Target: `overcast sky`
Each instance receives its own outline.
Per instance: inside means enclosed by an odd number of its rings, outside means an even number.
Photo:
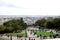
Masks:
[[[58,0],[48,0],[50,1],[46,0],[0,0],[0,15],[58,15],[56,16],[60,15],[60,1]]]

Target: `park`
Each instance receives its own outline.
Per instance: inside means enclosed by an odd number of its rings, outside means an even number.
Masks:
[[[29,25],[28,24],[27,22],[26,24],[26,20],[25,22],[23,18],[19,18],[17,19],[13,19],[6,21],[1,25],[0,26],[0,40],[46,40],[51,39],[60,38],[60,18],[55,18],[51,20],[48,20],[44,18],[40,19],[36,21],[33,20],[32,22],[34,22]],[[6,20],[5,17],[4,20]],[[28,22],[29,22],[29,21],[28,20]]]

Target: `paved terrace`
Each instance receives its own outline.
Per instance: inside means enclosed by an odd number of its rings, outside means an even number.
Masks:
[[[46,39],[34,38],[33,39],[31,38],[30,40],[60,40],[60,38],[50,39]],[[12,37],[12,40],[28,40],[30,39],[28,38],[22,38],[24,37],[16,39],[18,38],[16,37]],[[3,37],[0,37],[1,38],[5,40],[10,40],[10,37],[5,36],[1,36]]]

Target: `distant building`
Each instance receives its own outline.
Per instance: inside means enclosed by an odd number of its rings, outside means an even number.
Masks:
[[[48,21],[51,21],[55,18],[51,17],[46,17],[44,18]]]
[[[24,22],[28,24],[26,25],[33,25],[35,22],[37,20],[32,17],[23,17],[22,16]],[[1,26],[4,22],[14,19],[18,19],[22,17],[2,17],[1,19],[0,17],[0,24]]]
[[[13,18],[0,18],[0,25],[1,25],[5,22],[11,20]]]

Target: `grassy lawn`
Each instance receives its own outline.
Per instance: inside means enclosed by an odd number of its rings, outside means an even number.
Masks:
[[[37,37],[38,36],[42,35],[40,36],[46,36],[55,35],[49,32],[36,32]]]
[[[27,33],[21,33],[23,34],[19,33],[11,33],[7,34],[7,35],[11,36],[9,35],[16,36],[19,35],[17,36],[27,37]]]

